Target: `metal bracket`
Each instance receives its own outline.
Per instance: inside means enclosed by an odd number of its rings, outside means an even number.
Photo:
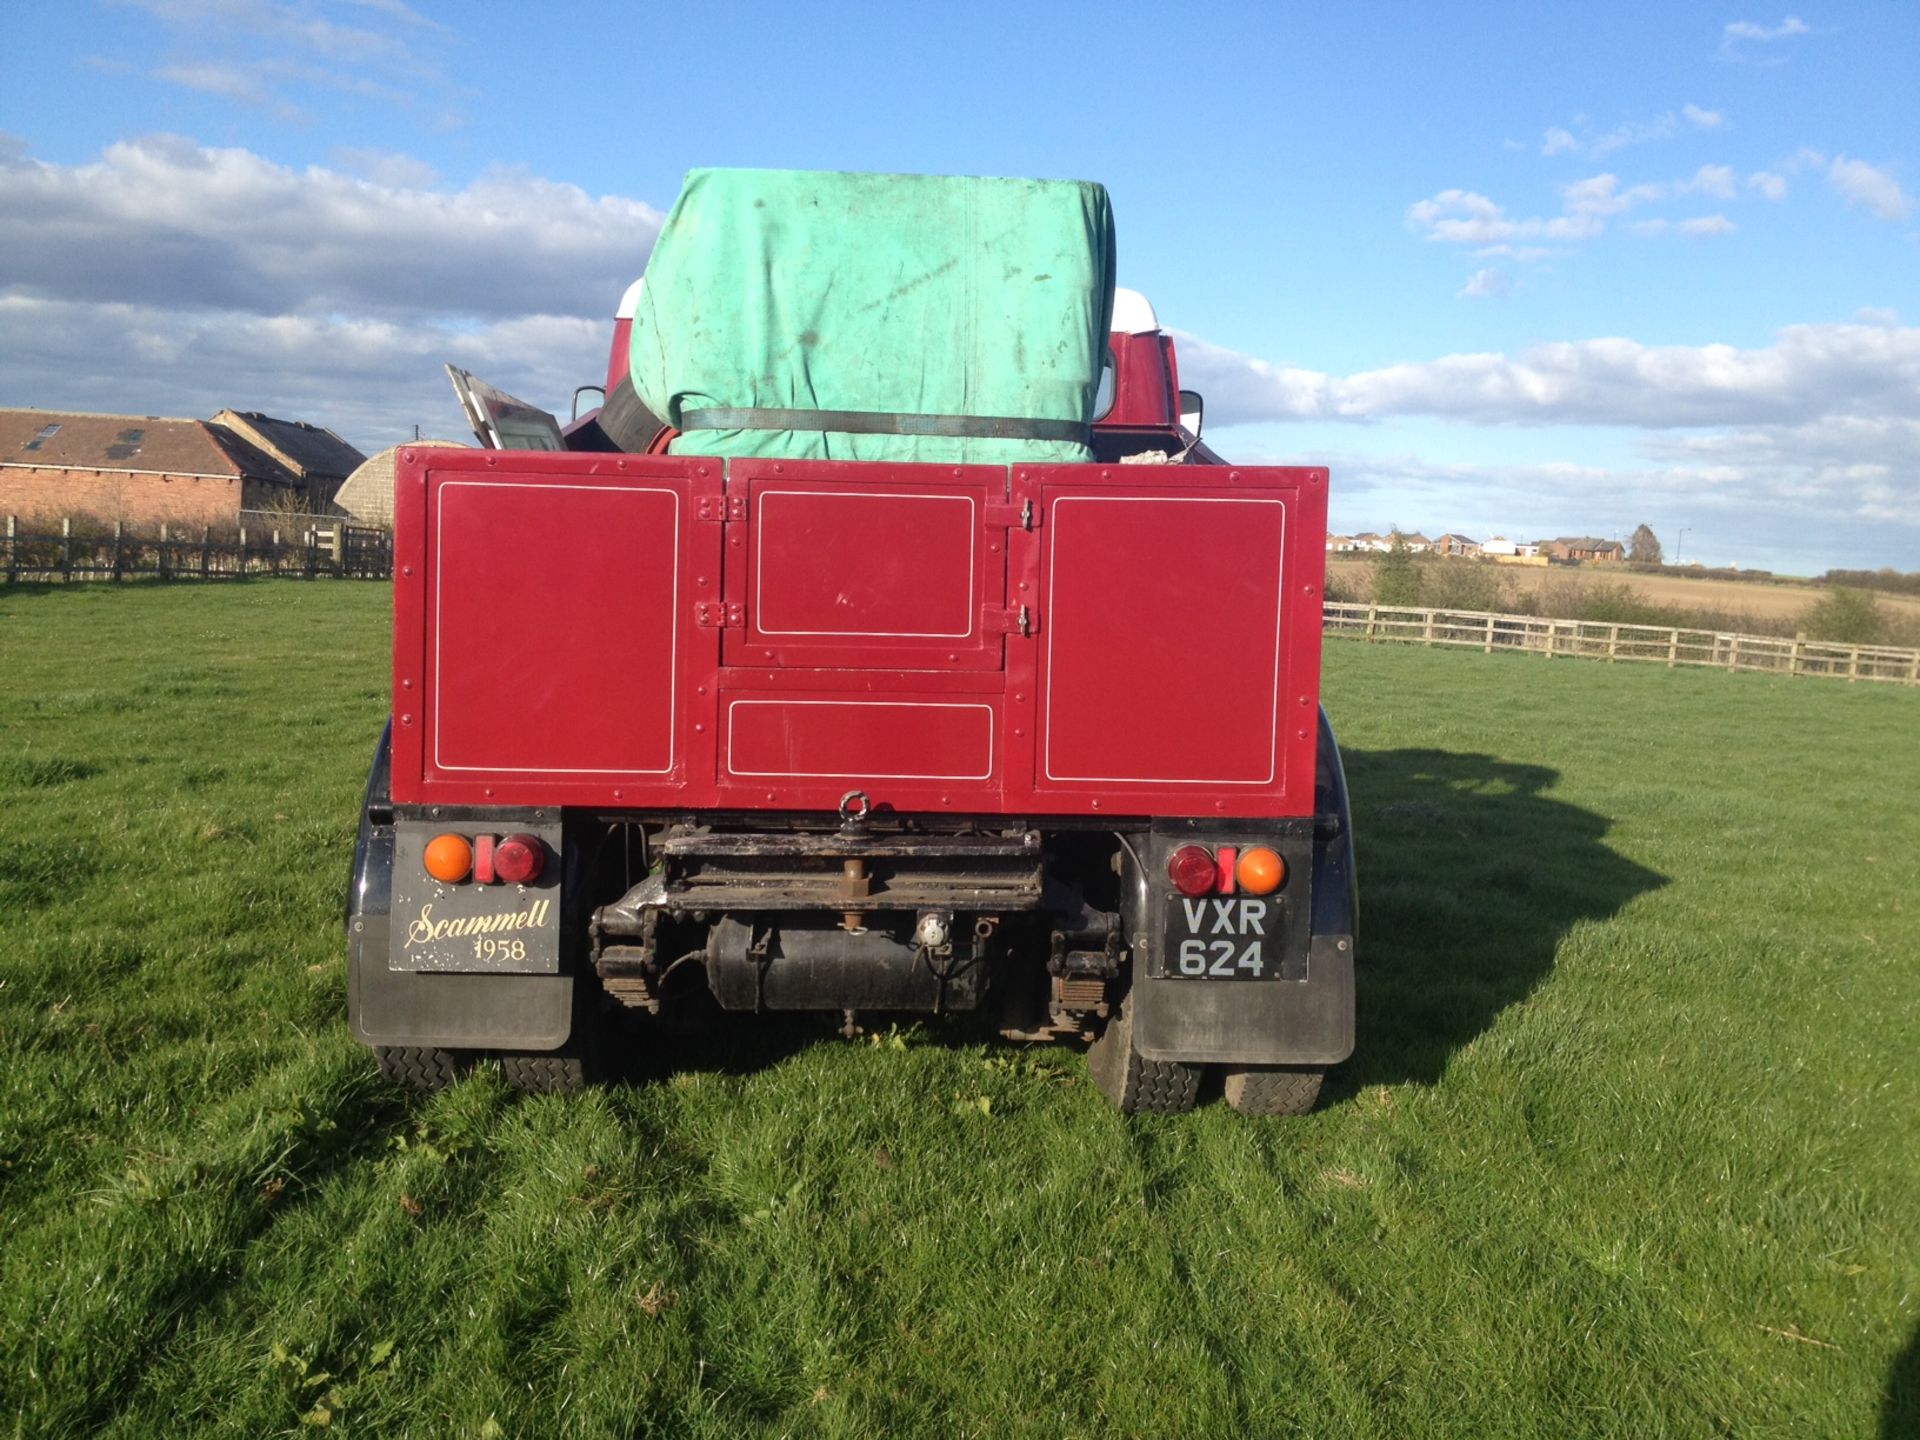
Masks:
[[[746,628],[745,604],[737,602],[704,601],[695,603],[696,624],[703,628]]]
[[[1017,505],[986,505],[985,510],[985,523],[991,527],[1010,530],[1033,531],[1043,524],[1044,512],[1037,508],[1031,498],[1025,498]]]
[[[699,497],[695,509],[695,517],[699,522],[720,523],[743,521],[747,519],[747,507],[745,497],[734,495],[704,495]]]
[[[984,635],[1018,634],[1024,638],[1033,635],[1040,627],[1040,618],[1023,603],[1015,609],[982,608],[982,627]]]

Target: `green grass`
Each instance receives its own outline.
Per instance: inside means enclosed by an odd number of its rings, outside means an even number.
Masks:
[[[1360,1050],[1304,1121],[1248,1122],[1216,1104],[1183,1118],[1124,1120],[1092,1091],[1071,1051],[1006,1049],[936,1028],[850,1045],[806,1024],[748,1029],[656,1081],[522,1099],[486,1070],[431,1099],[387,1091],[346,1031],[340,905],[364,767],[384,708],[385,587],[272,581],[228,587],[88,586],[0,593],[0,1425],[30,1437],[344,1433],[384,1435],[1897,1436],[1916,1429],[1920,1256],[1920,885],[1920,694],[1839,684],[1330,644],[1326,690],[1348,754],[1364,887]]]

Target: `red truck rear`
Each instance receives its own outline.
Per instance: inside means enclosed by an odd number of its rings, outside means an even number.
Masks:
[[[521,1085],[576,1084],[602,1046],[686,1045],[675,1010],[826,1011],[853,1033],[866,1017],[984,1011],[1009,1039],[1087,1042],[1094,1081],[1122,1110],[1180,1111],[1193,1105],[1206,1066],[1223,1070],[1228,1102],[1253,1114],[1310,1107],[1325,1069],[1352,1049],[1355,906],[1350,825],[1338,753],[1318,699],[1327,473],[1317,468],[1230,466],[1198,442],[1198,399],[1179,392],[1171,338],[1123,291],[1110,342],[1112,404],[1092,428],[1093,464],[948,464],[496,449],[402,451],[396,490],[393,715],[369,784],[349,908],[352,1027],[395,1079],[438,1085],[476,1057],[496,1057]]]

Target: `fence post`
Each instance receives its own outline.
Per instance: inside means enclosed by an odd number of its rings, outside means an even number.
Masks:
[[[1920,649],[1917,649],[1914,653],[1910,668],[1909,684],[1920,686]]]
[[[239,538],[238,547],[238,564],[237,573],[244,577],[247,573],[247,531],[245,526],[240,526],[238,532]]]
[[[163,522],[160,527],[158,551],[158,573],[163,578],[167,578],[169,574],[169,525]]]
[[[62,536],[63,544],[62,573],[64,580],[70,582],[72,575],[71,518],[62,516]]]
[[[1433,645],[1434,631],[1434,623],[1435,611],[1427,610],[1425,614],[1422,640],[1425,646],[1429,648]]]
[[[1495,617],[1489,613],[1486,620],[1486,636],[1484,649],[1486,653],[1490,654],[1493,648],[1495,628]]]
[[[1545,653],[1545,657],[1549,660],[1556,657],[1558,629],[1558,621],[1550,618],[1547,623],[1547,643]]]
[[[1728,638],[1728,668],[1730,673],[1738,672],[1739,667],[1739,644],[1740,636],[1731,634]]]
[[[315,575],[317,559],[317,531],[310,527],[306,533],[306,545],[305,568],[306,578],[312,580]]]
[[[6,518],[6,546],[7,554],[5,572],[6,583],[10,585],[15,581],[17,571],[16,562],[16,541],[17,521],[15,515],[9,514]]]
[[[203,580],[208,577],[210,556],[210,526],[203,524],[203,531],[200,549],[200,576]]]
[[[1620,626],[1616,623],[1610,626],[1608,646],[1608,657],[1609,663],[1613,663],[1617,660]]]
[[[1370,604],[1368,610],[1365,637],[1369,642],[1375,638],[1375,629],[1378,613],[1378,605]]]
[[[1858,669],[1860,654],[1860,648],[1856,646],[1850,650],[1847,679],[1851,682],[1856,681],[1858,677]]]
[[[1680,631],[1676,627],[1670,634],[1668,657],[1668,664],[1669,668],[1677,667]]]
[[[117,519],[114,523],[114,545],[111,578],[116,581],[122,577],[122,552],[123,522]]]
[[[1802,639],[1801,635],[1796,635],[1791,643],[1789,655],[1789,675],[1791,679],[1800,675]]]

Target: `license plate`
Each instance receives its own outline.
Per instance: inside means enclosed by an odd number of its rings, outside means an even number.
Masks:
[[[1170,977],[1202,980],[1249,981],[1278,979],[1280,968],[1276,944],[1283,931],[1282,901],[1276,897],[1231,896],[1191,898],[1175,895],[1168,899],[1164,973]]]

